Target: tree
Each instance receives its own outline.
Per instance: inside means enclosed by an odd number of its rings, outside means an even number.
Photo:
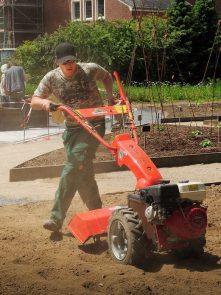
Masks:
[[[190,70],[192,78],[196,83],[202,80],[204,76],[204,74],[208,77],[213,77],[215,58],[215,53],[213,53],[212,58],[207,69],[207,65],[208,59],[211,53],[212,48],[217,29],[217,24],[218,18],[215,7],[215,4],[213,0],[196,0],[195,4],[193,8],[193,15],[194,21],[193,26],[192,49],[192,53],[190,65]],[[207,72],[205,73],[206,68]]]
[[[172,53],[172,57],[169,59],[167,67],[171,68],[171,71],[169,79],[174,78],[177,82],[177,80],[184,81],[188,80],[189,75],[189,71],[188,66],[191,55],[192,49],[192,30],[193,18],[192,7],[187,1],[183,0],[175,0],[172,5],[172,9],[168,13],[168,31],[171,36],[171,38],[175,40],[171,48]]]

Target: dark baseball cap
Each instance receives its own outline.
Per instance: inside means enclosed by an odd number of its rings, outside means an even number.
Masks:
[[[76,61],[76,53],[74,47],[74,46],[69,43],[60,43],[55,49],[55,55],[58,64],[62,64],[70,60],[71,61]]]

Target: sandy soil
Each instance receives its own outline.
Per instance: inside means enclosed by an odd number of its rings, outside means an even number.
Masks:
[[[78,196],[73,202],[60,235],[54,235],[43,229],[42,225],[45,219],[49,216],[53,201],[46,201],[17,205],[0,206],[1,221],[0,226],[0,294],[9,295],[84,295],[88,294],[127,295],[170,295],[174,293],[180,295],[206,295],[210,294],[215,295],[221,294],[221,214],[221,186],[208,187],[205,203],[208,208],[208,227],[206,237],[205,255],[200,259],[190,258],[186,259],[176,258],[168,253],[154,253],[148,260],[143,268],[138,268],[134,266],[127,266],[118,264],[112,260],[108,250],[106,237],[103,237],[101,243],[97,244],[91,239],[83,246],[68,230],[67,225],[77,211],[86,211]],[[116,205],[126,204],[126,193],[112,194],[101,195],[105,207]],[[199,110],[197,105],[194,110],[194,115],[202,114],[202,110]],[[176,107],[177,111],[187,114],[183,105],[181,109]],[[208,115],[207,107],[202,109]],[[165,141],[161,137],[161,142]]]
[[[73,201],[61,234],[55,236],[42,228],[43,221],[49,214],[53,202],[49,201],[0,207],[1,220],[0,227],[0,294],[9,295],[36,295],[101,294],[117,294],[121,295],[132,294],[136,295],[159,294],[170,295],[175,292],[179,295],[195,294],[221,294],[221,237],[220,233],[221,223],[220,213],[221,209],[221,186],[208,187],[207,197],[205,203],[208,207],[208,215],[209,221],[207,235],[206,254],[200,259],[178,259],[166,253],[162,254],[155,254],[149,259],[143,269],[132,266],[127,266],[118,264],[112,260],[108,251],[106,237],[103,237],[100,244],[95,244],[91,238],[83,247],[70,233],[67,228],[67,224],[76,211],[85,211],[81,201],[78,197]],[[103,195],[102,197],[105,207],[126,203],[126,194],[118,194],[114,195]]]

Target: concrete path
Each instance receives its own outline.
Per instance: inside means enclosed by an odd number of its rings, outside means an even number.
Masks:
[[[9,170],[14,167],[23,162],[47,152],[63,147],[61,138],[61,134],[49,136],[49,140],[47,136],[40,139],[23,143],[11,144],[0,144],[0,161],[1,165],[0,172],[0,205],[22,200],[25,201],[33,201],[50,200],[54,199],[54,194],[58,184],[59,179],[40,179],[32,181],[13,182],[9,182]],[[201,164],[181,167],[165,168],[161,168],[159,169],[164,179],[170,179],[171,182],[176,182],[184,180],[189,180],[207,182],[216,182],[221,181],[221,163],[215,163],[211,164]],[[101,194],[112,194],[118,192],[132,191],[135,186],[135,178],[131,172],[127,171],[115,172],[101,174],[97,174],[96,177]]]

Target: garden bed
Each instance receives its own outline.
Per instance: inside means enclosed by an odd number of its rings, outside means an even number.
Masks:
[[[139,144],[144,151],[151,157],[170,157],[193,154],[204,154],[217,153],[221,152],[221,143],[218,139],[218,133],[219,129],[217,128],[189,126],[163,124],[158,126],[156,125],[152,126],[150,132],[141,133]],[[17,168],[38,166],[61,165],[65,164],[65,152],[63,148],[41,155],[17,166]],[[115,159],[106,148],[100,145],[97,152],[95,161],[111,161]]]
[[[150,124],[150,131],[144,132],[142,126],[138,127],[139,139],[139,146],[150,156],[157,167],[166,167],[187,165],[201,163],[221,162],[221,153],[220,130],[217,126],[219,123],[219,114],[220,108],[218,103],[197,105],[188,104],[176,105],[165,105],[164,109],[169,119],[179,118],[178,115],[182,111],[183,117],[189,118],[189,122],[182,126],[181,120],[172,124],[173,123]],[[55,177],[59,176],[62,169],[65,163],[65,153],[64,148],[61,148],[39,156],[17,166],[10,171],[10,180],[13,181],[36,179],[36,178]],[[118,169],[114,157],[104,146],[100,145],[96,153],[95,166],[96,173],[103,172],[114,171]],[[105,139],[110,142],[113,138],[113,136],[123,132],[132,132],[129,130],[121,130],[117,132],[105,136]],[[200,124],[195,119],[198,115],[206,119],[206,125]],[[211,116],[217,116],[218,121],[214,121]],[[195,117],[191,117],[190,114],[195,114]]]
[[[217,140],[217,134],[216,130],[206,127],[198,129],[188,126],[174,126],[167,125],[164,129],[163,126],[153,126],[153,129],[160,127],[161,129],[151,130],[150,132],[142,134],[139,144],[151,158],[154,163],[158,168],[165,167],[184,166],[193,164],[221,162],[221,144]],[[48,178],[59,177],[64,166],[65,162],[65,154],[64,147],[39,156],[21,164],[10,170],[10,181],[17,181],[32,180],[40,178]],[[106,148],[100,145],[98,149],[94,163],[95,173],[104,173],[126,169],[126,167],[118,167],[114,158]]]

